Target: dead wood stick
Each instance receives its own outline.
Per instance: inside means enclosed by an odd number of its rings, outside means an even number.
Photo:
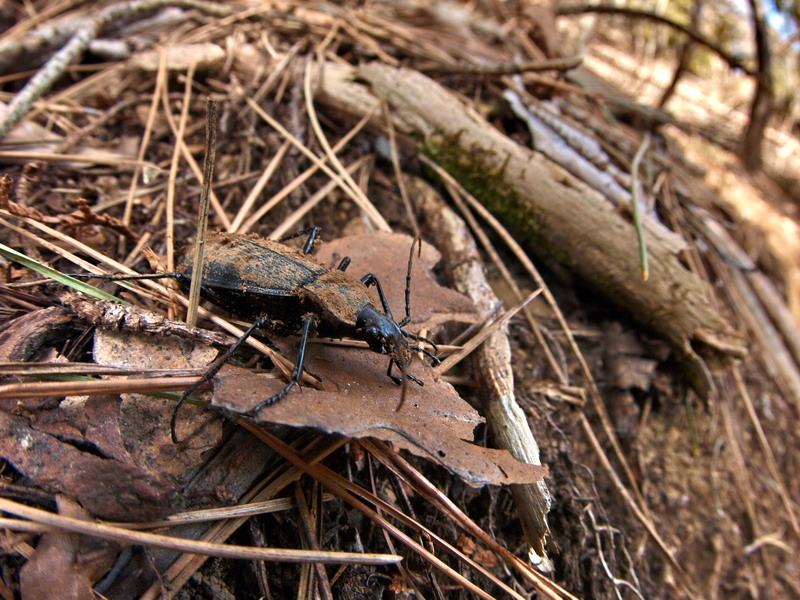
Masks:
[[[515,400],[510,348],[506,326],[490,335],[472,355],[479,382],[484,391],[483,404],[488,424],[499,446],[508,450],[516,459],[532,464],[540,465],[539,449],[524,413]],[[450,270],[455,288],[469,297],[481,313],[490,313],[498,303],[498,299],[487,282],[481,258],[474,240],[464,221],[448,207],[437,193],[428,185],[420,181],[415,185],[417,206],[424,215],[427,227]],[[546,561],[545,544],[549,531],[546,516],[550,508],[550,495],[545,483],[541,481],[531,485],[513,485],[511,489],[527,541],[539,562]]]
[[[90,299],[76,293],[66,293],[60,297],[63,304],[72,310],[80,317],[93,325],[107,330],[116,331],[124,330],[131,331],[139,331],[156,335],[174,335],[182,338],[189,339],[208,345],[228,346],[235,342],[235,338],[222,333],[189,326],[183,323],[171,321],[162,316],[150,311],[136,307],[123,305],[108,301]]]
[[[418,65],[417,69],[422,72],[437,73],[459,73],[477,75],[500,76],[526,72],[555,70],[562,71],[570,70],[580,66],[583,60],[581,56],[568,57],[551,59],[515,62],[496,62],[484,64],[449,64],[432,61]]]
[[[701,397],[707,398],[714,389],[708,368],[693,346],[699,346],[720,358],[741,357],[746,353],[743,344],[707,300],[705,283],[682,264],[679,254],[683,248],[674,235],[649,219],[644,223],[649,240],[650,280],[641,281],[635,227],[596,192],[542,156],[516,143],[486,122],[475,110],[431,79],[417,72],[374,63],[355,69],[327,63],[317,98],[342,112],[363,116],[379,97],[391,105],[395,128],[418,139],[420,151],[432,157],[488,208],[514,227],[531,245],[547,251],[620,310],[673,345],[688,381]],[[355,83],[354,76],[368,84]]]
[[[199,0],[133,0],[129,2],[121,2],[105,7],[81,25],[70,39],[30,80],[26,85],[13,99],[9,105],[7,115],[0,123],[0,140],[4,137],[27,113],[35,101],[48,92],[68,66],[81,56],[91,42],[110,24],[131,16],[158,9],[168,5],[175,5],[198,9],[213,14],[225,15],[230,14],[231,9],[212,2],[206,2]]]

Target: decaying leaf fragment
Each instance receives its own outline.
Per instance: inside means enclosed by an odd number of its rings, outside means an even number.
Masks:
[[[62,418],[41,415],[40,419],[50,421],[39,425],[31,424],[27,417],[0,412],[0,455],[33,484],[51,493],[62,493],[76,500],[94,515],[113,520],[147,520],[183,508],[176,501],[177,488],[171,478],[146,470],[121,454],[114,457],[98,456],[101,439],[109,446],[120,446],[118,426],[114,417],[115,398],[100,396],[91,398],[86,406],[87,414],[108,419],[107,424],[88,426],[93,430],[85,433]],[[96,448],[98,452],[80,450],[80,446]]]
[[[57,597],[63,600],[91,600],[95,597],[92,590],[92,583],[113,566],[119,547],[115,542],[56,529],[45,534],[38,543],[34,553],[20,571],[20,589],[24,600],[48,600],[55,597],[54,590],[58,590]],[[57,496],[59,515],[88,520],[90,516],[75,502],[63,496]]]
[[[485,448],[471,444],[474,427],[483,420],[475,410],[458,395],[450,384],[436,378],[431,367],[416,359],[408,370],[426,383],[423,387],[409,383],[404,403],[397,411],[402,391],[385,375],[389,358],[366,350],[313,344],[306,350],[306,368],[327,382],[334,390],[295,389],[279,402],[260,411],[256,420],[314,428],[351,437],[373,437],[392,442],[413,453],[442,465],[472,485],[526,483],[541,480],[546,473],[546,468],[517,461],[506,451]],[[340,239],[322,248],[318,256],[324,264],[335,264],[338,258],[348,255],[354,260],[348,272],[358,276],[371,271],[379,277],[396,319],[401,320],[403,315],[406,267],[411,238],[407,236],[381,234]],[[411,289],[412,323],[423,323],[432,330],[447,320],[475,320],[474,309],[466,298],[437,284],[429,271],[438,260],[438,253],[430,246],[423,244],[422,258],[415,258]],[[284,387],[284,380],[248,374],[217,377],[212,404],[243,414]],[[294,341],[290,340],[286,347],[295,348]]]
[[[392,442],[420,456],[442,465],[473,485],[527,483],[540,480],[546,473],[545,468],[519,462],[506,451],[485,448],[471,444],[474,427],[483,421],[476,411],[458,395],[449,383],[435,380],[431,367],[414,362],[412,372],[426,383],[424,387],[409,384],[405,401],[399,411],[400,388],[386,377],[386,360],[366,350],[315,345],[308,350],[307,365],[312,372],[336,386],[335,391],[309,389],[290,393],[279,402],[260,411],[256,420],[313,428],[350,437],[373,437]],[[244,414],[261,401],[284,388],[283,380],[248,374],[220,376],[215,383],[213,405]]]
[[[201,457],[222,437],[219,417],[207,411],[187,414],[178,424],[186,429],[191,428],[194,434],[187,444],[177,448],[170,439],[169,421],[174,402],[144,396],[127,394],[122,396],[71,397],[57,402],[53,399],[13,402],[20,405],[15,412],[0,411],[0,456],[11,464],[33,484],[50,493],[62,494],[76,500],[95,516],[120,521],[153,519],[187,507],[187,496],[178,492],[183,489],[182,479],[199,468]],[[98,330],[95,337],[94,359],[101,364],[132,367],[141,369],[189,366],[193,356],[200,355],[198,363],[203,364],[213,358],[217,350],[165,336],[150,336]],[[216,487],[226,485],[228,481],[218,480],[209,488],[199,489],[192,501],[215,500]]]

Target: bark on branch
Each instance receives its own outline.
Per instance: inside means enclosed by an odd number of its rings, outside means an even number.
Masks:
[[[565,16],[589,13],[608,14],[616,14],[653,21],[667,26],[683,34],[696,43],[707,48],[716,54],[733,69],[740,69],[749,75],[754,77],[758,76],[756,71],[749,67],[739,58],[731,54],[718,44],[710,40],[697,31],[664,16],[650,11],[628,7],[605,5],[569,5],[558,7],[557,12],[558,16]]]

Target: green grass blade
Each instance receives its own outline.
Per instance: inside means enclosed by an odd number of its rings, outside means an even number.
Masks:
[[[0,243],[0,254],[8,260],[15,262],[36,272],[43,276],[54,280],[62,284],[91,297],[104,300],[108,300],[125,305],[130,304],[85,282],[73,278],[37,261],[26,256]]]

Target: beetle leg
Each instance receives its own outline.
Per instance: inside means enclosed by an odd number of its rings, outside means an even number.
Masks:
[[[302,376],[304,369],[304,364],[305,352],[309,335],[312,327],[315,323],[314,317],[309,315],[303,321],[299,352],[297,360],[292,374],[288,383],[282,391],[263,401],[247,413],[254,416],[261,408],[278,402],[298,383]]]
[[[433,351],[438,353],[439,349],[436,343],[429,339],[425,337],[403,330],[400,331],[406,337],[412,339],[416,341],[420,341],[429,344],[435,350]]]
[[[387,375],[392,381],[398,385],[402,384],[403,379],[392,374],[392,369],[396,362],[394,358],[391,358],[389,364],[387,371]],[[424,382],[411,374],[407,372],[404,372],[405,377],[421,386],[424,386]]]
[[[364,285],[368,287],[371,285],[375,285],[379,295],[385,315],[394,320],[387,300],[377,277],[373,274],[366,274],[361,280]]]
[[[402,378],[393,375],[392,372],[393,366],[395,365],[395,361],[392,357],[389,362],[387,371],[387,375],[395,384],[400,385],[402,382]]]
[[[406,337],[416,341],[424,342],[432,347],[433,351],[427,349],[427,348],[416,345],[410,345],[409,348],[423,353],[431,359],[434,365],[441,364],[441,360],[436,357],[434,353],[439,351],[439,348],[436,343],[425,337],[417,335],[401,329],[401,333]]]
[[[181,396],[175,406],[172,415],[170,423],[171,435],[173,443],[178,444],[176,427],[178,412],[180,408],[187,398],[199,388],[213,378],[225,364],[229,361],[231,357],[252,334],[258,328],[264,325],[268,319],[260,318],[255,321],[243,334],[239,339],[226,350],[212,365],[205,373],[200,380],[188,388]]]
[[[320,227],[316,226],[306,228],[294,233],[289,234],[281,237],[279,241],[282,242],[308,234],[308,236],[303,246],[303,254],[310,254],[319,235]]]
[[[312,251],[314,244],[320,232],[320,228],[315,226],[310,229],[309,235],[303,247],[303,253],[308,254]]]
[[[434,365],[438,365],[442,362],[439,358],[435,356],[435,354],[426,348],[414,345],[410,345],[408,349],[415,350],[421,352],[427,356],[431,359]]]
[[[351,261],[350,257],[344,257],[341,261],[337,268],[337,270],[341,271],[345,271],[351,262]]]

